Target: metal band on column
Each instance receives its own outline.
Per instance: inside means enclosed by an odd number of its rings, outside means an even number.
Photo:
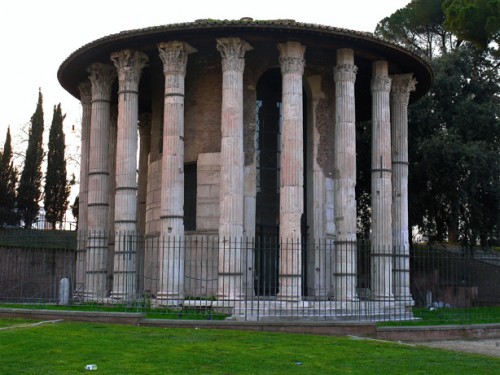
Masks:
[[[184,211],[184,95],[186,68],[189,54],[197,51],[186,43],[179,41],[172,41],[158,44],[159,55],[162,61],[165,79],[164,102],[162,175],[161,180],[161,210],[160,217],[161,223],[160,252],[158,256],[161,281],[157,297],[160,304],[175,305],[179,304],[184,297],[184,225],[183,221]]]
[[[80,100],[82,107],[81,134],[81,148],[80,171],[79,202],[78,211],[78,243],[76,260],[75,281],[75,295],[79,298],[83,298],[83,288],[85,280],[85,254],[87,246],[88,228],[87,220],[88,214],[88,183],[89,161],[90,139],[91,122],[92,98],[91,82],[88,80],[79,84]]]
[[[148,62],[148,56],[141,52],[128,49],[112,53],[111,58],[117,69],[119,86],[118,91],[118,107],[115,182],[116,180],[114,225],[115,233],[115,248],[112,297],[116,299],[132,300],[136,293],[136,257],[137,229],[136,225],[137,219],[137,185],[136,181],[137,163],[137,156],[138,93],[139,83],[142,70]]]
[[[243,75],[245,63],[244,54],[252,48],[248,43],[238,38],[219,38],[217,42],[217,50],[221,53],[223,78],[222,85],[221,134],[221,171],[219,236],[220,240],[219,251],[219,262],[218,293],[219,299],[226,300],[241,299],[242,270],[241,243],[243,239],[244,203],[244,160],[243,137]]]
[[[371,177],[372,209],[371,253],[372,257],[372,275],[371,291],[373,299],[387,302],[393,300],[392,285],[392,258],[392,215],[391,211],[392,203],[391,137],[390,124],[390,103],[389,96],[391,85],[391,80],[388,75],[388,61],[375,61],[373,65],[373,76],[371,84],[372,100],[372,170]]]
[[[408,107],[410,92],[415,90],[416,81],[411,74],[401,74],[392,76],[391,95],[391,132],[392,154],[392,227],[394,255],[394,273],[393,288],[395,301],[402,301],[407,305],[413,305],[414,303],[410,292],[409,245],[408,206]]]
[[[285,301],[301,301],[302,287],[302,241],[301,224],[304,211],[304,196],[303,123],[303,87],[302,80],[305,64],[304,54],[306,47],[297,42],[288,42],[278,45],[280,54],[279,58],[283,80],[282,95],[282,133],[280,161],[281,165],[280,176],[280,253],[279,278],[280,288],[278,298]]]
[[[107,292],[106,284],[107,276],[108,234],[109,228],[108,223],[109,201],[109,167],[108,150],[110,115],[110,100],[112,84],[116,77],[116,72],[113,66],[100,63],[95,63],[88,67],[89,77],[92,87],[92,100],[90,141],[92,151],[89,155],[88,192],[88,206],[87,221],[89,233],[87,244],[86,263],[86,272],[84,298],[90,300],[99,300],[106,296]]]
[[[335,119],[334,168],[334,216],[336,232],[336,241],[334,257],[334,296],[335,300],[348,301],[356,299],[356,274],[357,270],[356,243],[357,216],[355,195],[356,175],[356,140],[355,117],[355,90],[354,86],[356,78],[357,68],[354,64],[354,54],[352,49],[342,49],[337,51],[337,64],[334,70],[336,112]]]

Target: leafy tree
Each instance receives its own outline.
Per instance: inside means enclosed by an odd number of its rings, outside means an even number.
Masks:
[[[17,225],[19,221],[19,216],[16,209],[16,195],[17,171],[13,164],[12,157],[13,156],[11,142],[10,128],[8,128],[4,147],[0,159],[0,226],[9,225]]]
[[[445,16],[444,27],[455,34],[459,38],[472,42],[478,49],[485,50],[491,47],[493,53],[500,58],[500,0],[445,0],[442,5]],[[491,44],[496,44],[496,47]]]
[[[47,161],[47,170],[45,180],[45,194],[44,198],[45,214],[46,219],[51,225],[54,230],[57,222],[62,223],[64,217],[68,206],[68,199],[70,192],[70,183],[67,179],[67,175],[65,155],[65,138],[63,130],[63,122],[65,117],[62,113],[60,104],[54,107],[53,118],[49,134],[49,139]]]
[[[409,48],[430,59],[435,75],[433,88],[426,96],[409,108],[409,156],[410,164],[409,187],[409,214],[410,226],[416,225],[431,240],[458,240],[467,245],[473,245],[479,241],[485,246],[498,235],[500,203],[500,115],[499,111],[500,91],[500,79],[495,58],[487,48],[477,49],[478,45],[465,40],[464,35],[450,32],[446,23],[444,10],[453,0],[413,0],[407,6],[381,21],[377,27],[376,33],[380,36]]]
[[[43,144],[43,133],[44,129],[43,110],[43,97],[40,89],[36,110],[31,118],[29,136],[24,165],[18,188],[18,209],[26,228],[30,228],[33,223],[37,218],[39,210],[39,203],[41,195],[41,184],[42,176],[41,165],[44,157]]]
[[[378,23],[375,30],[375,35],[387,40],[403,46],[411,50],[420,55],[431,59],[439,55],[459,46],[461,41],[454,38],[453,34],[444,27],[445,16],[442,10],[442,5],[445,0],[412,0],[407,6],[398,10],[390,16],[385,18]]]
[[[76,221],[76,224],[78,230],[78,226],[79,208],[79,196],[78,194],[75,198],[73,205],[71,205],[72,214]]]

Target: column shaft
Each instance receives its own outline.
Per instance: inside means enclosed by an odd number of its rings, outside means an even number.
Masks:
[[[357,216],[355,195],[356,175],[356,140],[355,117],[355,91],[354,87],[356,76],[357,68],[354,64],[354,55],[352,49],[342,49],[337,52],[337,65],[334,69],[336,110],[335,121],[334,166],[334,217],[336,232],[336,240],[334,260],[334,296],[336,300],[346,301],[356,299],[356,280],[357,276],[356,251],[356,236]]]
[[[109,186],[109,164],[108,153],[110,110],[110,102],[111,86],[117,74],[111,65],[96,63],[90,66],[88,70],[92,88],[92,98],[90,144],[92,145],[92,151],[89,156],[88,191],[88,228],[89,232],[86,257],[86,275],[84,293],[86,299],[100,299],[106,295],[107,263],[108,236]]]
[[[85,280],[85,255],[87,246],[88,226],[87,220],[88,214],[88,183],[89,161],[90,140],[92,101],[91,83],[88,80],[79,84],[80,98],[82,109],[81,132],[81,149],[80,172],[79,201],[78,228],[78,243],[76,260],[75,283],[75,292],[78,297],[82,297],[83,288]]]
[[[392,236],[394,252],[394,272],[393,289],[395,300],[404,301],[408,304],[414,304],[410,293],[409,246],[408,207],[408,107],[410,92],[414,90],[416,82],[412,74],[392,75],[391,96],[391,119],[392,167],[393,171],[392,178]]]
[[[157,45],[163,64],[165,80],[162,169],[161,186],[161,231],[159,265],[161,276],[158,298],[168,304],[177,304],[184,296],[184,225],[183,221],[184,189],[184,84],[188,57],[189,53],[195,52],[194,48],[183,42],[174,41]]]
[[[136,287],[137,213],[137,180],[136,176],[137,166],[137,155],[138,97],[138,90],[141,73],[148,60],[144,53],[127,49],[112,54],[111,59],[117,68],[119,85],[118,98],[118,107],[115,182],[116,180],[115,199],[115,216],[114,220],[115,232],[115,247],[112,298],[129,300],[135,297]]]
[[[252,49],[249,44],[238,38],[219,38],[217,42],[217,48],[221,54],[223,78],[222,85],[221,134],[221,170],[220,203],[219,242],[218,295],[220,299],[242,299],[242,272],[241,243],[243,239],[244,207],[244,160],[243,137],[243,89],[244,53]]]
[[[393,299],[392,288],[392,219],[391,209],[392,205],[391,158],[390,107],[389,94],[392,80],[388,77],[388,66],[386,61],[375,61],[373,65],[373,76],[371,84],[372,98],[372,183],[371,187],[372,197],[372,236],[371,240],[372,262],[372,279],[371,287],[372,297],[376,300],[383,300],[388,301]]]
[[[303,135],[303,88],[302,79],[305,63],[304,57],[305,47],[297,42],[289,42],[278,45],[280,56],[280,63],[283,80],[282,87],[282,127],[280,165],[280,252],[279,291],[278,298],[284,300],[297,301],[301,299],[302,285],[302,250],[301,225],[304,208],[303,194],[304,184]]]

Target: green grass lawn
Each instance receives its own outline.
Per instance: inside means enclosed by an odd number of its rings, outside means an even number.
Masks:
[[[272,333],[217,330],[156,328],[73,322],[48,323],[30,327],[21,325],[19,320],[0,320],[0,326],[12,325],[17,327],[9,329],[0,329],[0,374],[71,374],[86,373],[84,367],[88,364],[97,364],[97,374],[410,374],[500,374],[500,359],[372,340],[363,340],[347,337],[333,337]]]
[[[425,308],[413,308],[413,316],[419,320],[403,321],[381,322],[378,325],[385,326],[408,326],[449,325],[487,324],[500,323],[500,306],[493,306],[491,307],[480,307],[458,308],[440,308],[432,310]]]

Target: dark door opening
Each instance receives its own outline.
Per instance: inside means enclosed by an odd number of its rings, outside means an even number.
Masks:
[[[259,296],[276,296],[279,292],[279,267],[280,193],[280,161],[282,118],[282,78],[280,68],[275,68],[267,71],[260,79],[257,86],[256,119],[256,135],[257,141],[256,152],[256,237],[254,275],[254,284],[255,294]],[[304,183],[304,211],[302,218],[302,274],[304,279],[302,283],[304,287],[303,294],[306,295],[306,260],[307,240],[306,183]],[[304,127],[304,144],[303,148],[304,162],[304,182],[306,181],[307,152],[306,127]],[[304,119],[307,119],[306,112],[306,97],[304,92]]]
[[[282,81],[280,69],[270,69],[260,79],[257,86],[256,119],[256,136],[257,140],[256,151],[256,243],[255,251],[254,286],[256,295],[265,296],[274,296],[279,292],[278,287],[279,222],[280,212],[280,169],[281,117],[282,101],[281,97]]]

